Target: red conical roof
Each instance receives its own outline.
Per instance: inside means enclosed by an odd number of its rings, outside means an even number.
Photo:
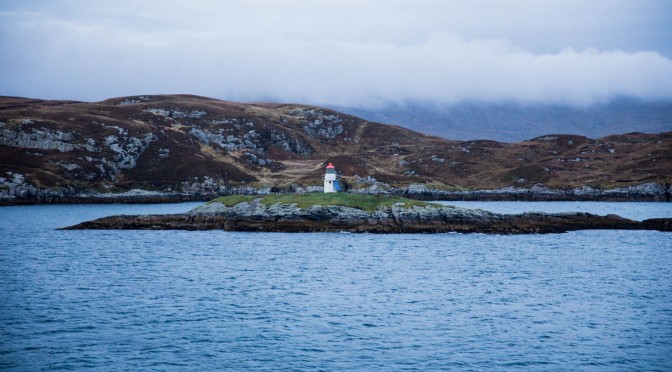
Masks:
[[[326,168],[336,168],[331,164],[333,163],[329,163]]]

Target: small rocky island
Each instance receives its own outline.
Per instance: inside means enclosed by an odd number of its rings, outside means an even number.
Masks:
[[[123,215],[106,217],[72,226],[63,229],[185,230],[212,230],[266,232],[342,232],[373,233],[445,233],[449,232],[502,234],[560,233],[575,230],[606,229],[650,230],[672,231],[672,219],[651,219],[643,221],[634,221],[614,215],[601,216],[585,213],[564,213],[560,214],[528,213],[513,215],[500,214],[474,209],[467,209],[390,196],[378,196],[343,193],[326,194],[314,193],[310,194],[234,195],[219,198],[183,214],[157,215]]]

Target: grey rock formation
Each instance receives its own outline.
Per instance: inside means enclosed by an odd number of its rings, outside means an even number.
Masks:
[[[669,201],[672,194],[672,185],[652,182],[633,186],[609,189],[599,189],[588,186],[570,189],[552,189],[539,184],[530,188],[508,187],[490,190],[455,190],[457,191],[434,189],[421,184],[412,184],[405,188],[368,193],[395,194],[428,200],[537,200],[541,201],[562,200],[576,200],[597,201],[601,200],[618,201]]]
[[[153,108],[145,110],[145,111],[153,114],[162,116],[174,119],[181,119],[185,118],[196,119],[200,119],[208,114],[205,110],[192,110],[189,112],[182,111],[175,109],[163,109]]]
[[[313,137],[334,138],[345,131],[342,125],[342,120],[339,116],[331,114],[326,114],[321,110],[296,107],[288,113],[302,118],[304,123],[303,128],[306,133]]]
[[[586,229],[628,229],[672,231],[672,219],[654,219],[641,222],[625,219],[615,215],[599,216],[583,213],[548,214],[542,213],[528,213],[517,215],[504,215],[483,211],[444,206],[408,207],[402,203],[389,207],[381,207],[373,212],[350,207],[330,205],[316,205],[306,208],[300,208],[295,204],[282,204],[264,205],[257,199],[250,202],[242,202],[230,207],[220,203],[210,203],[184,214],[137,216],[113,216],[83,223],[66,229],[171,229],[200,230],[219,229],[233,231],[306,232],[335,232],[406,233],[443,233],[450,232],[507,234],[556,233]]]
[[[67,131],[56,131],[41,127],[28,127],[20,130],[14,130],[6,129],[0,130],[0,145],[4,145],[25,148],[31,148],[49,150],[57,150],[60,152],[68,152],[80,148],[88,148],[87,145],[69,143],[76,138],[75,133]],[[34,124],[30,120],[27,125]]]

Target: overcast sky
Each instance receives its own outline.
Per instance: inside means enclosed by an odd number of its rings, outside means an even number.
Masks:
[[[240,101],[274,101],[365,106],[409,102],[450,103],[464,101],[497,101],[570,103],[580,105],[603,101],[616,96],[631,96],[646,99],[672,99],[672,0],[479,0],[457,1],[431,0],[243,0],[210,1],[144,0],[132,1],[0,0],[0,95],[92,101],[127,95],[171,93],[186,93]]]

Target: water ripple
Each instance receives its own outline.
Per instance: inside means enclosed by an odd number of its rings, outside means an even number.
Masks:
[[[672,370],[672,236],[658,232],[586,231],[557,235],[505,236],[447,234],[434,235],[281,234],[151,231],[53,231],[59,225],[125,210],[123,206],[52,206],[0,208],[0,301],[0,369],[33,370],[49,369],[270,370],[569,370],[594,369],[617,370]],[[168,208],[177,206],[128,206],[129,210]]]

